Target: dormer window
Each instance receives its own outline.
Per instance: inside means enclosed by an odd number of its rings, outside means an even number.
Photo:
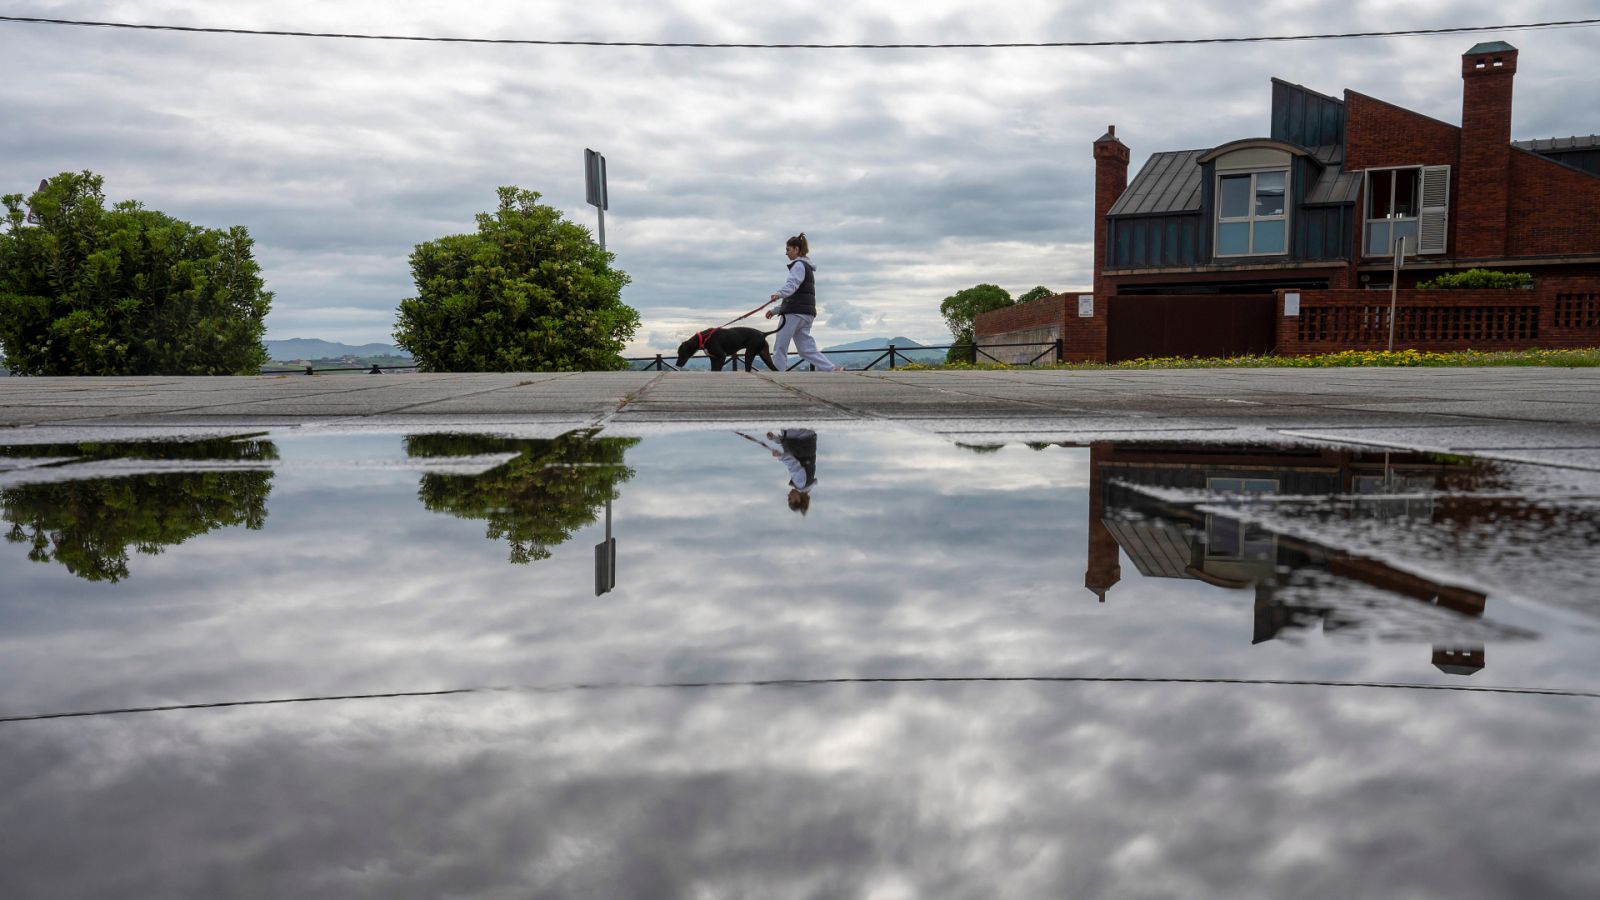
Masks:
[[[1222,172],[1217,176],[1216,197],[1217,218],[1215,240],[1215,256],[1232,256],[1283,255],[1287,250],[1287,207],[1288,169],[1276,169],[1244,172]]]

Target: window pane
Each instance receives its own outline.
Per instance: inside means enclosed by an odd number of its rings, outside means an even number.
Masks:
[[[1282,253],[1285,249],[1285,222],[1281,220],[1258,222],[1254,225],[1255,233],[1253,252],[1257,254],[1276,253]]]
[[[1248,223],[1224,223],[1219,226],[1217,254],[1222,255],[1240,255],[1249,253],[1249,245],[1250,227]]]
[[[1394,199],[1393,216],[1398,217],[1414,217],[1418,215],[1418,194],[1419,170],[1398,170],[1393,173],[1394,187]]]
[[[1255,190],[1256,194],[1255,215],[1260,216],[1280,216],[1284,214],[1286,172],[1265,172],[1256,174]]]
[[[1407,220],[1395,220],[1392,225],[1393,229],[1392,238],[1397,239],[1403,236],[1406,242],[1405,255],[1415,255],[1418,250],[1418,222],[1415,218]]]
[[[1393,184],[1393,172],[1389,170],[1371,172],[1368,189],[1368,219],[1378,219],[1387,217],[1391,211],[1391,196]]]
[[[1248,217],[1250,207],[1250,175],[1237,175],[1235,176],[1225,176],[1221,178],[1221,196],[1219,202],[1220,217],[1233,218]]]
[[[1374,256],[1384,256],[1391,255],[1390,226],[1387,221],[1373,221],[1367,223],[1365,255]]]

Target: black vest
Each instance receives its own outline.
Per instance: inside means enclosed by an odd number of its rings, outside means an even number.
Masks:
[[[804,266],[805,274],[802,281],[793,294],[784,300],[778,312],[816,316],[816,308],[814,267],[808,262],[802,259],[794,260]],[[793,261],[785,267],[792,267]]]
[[[817,434],[809,429],[784,429],[780,436],[780,445],[783,452],[794,457],[801,465],[806,475],[806,486],[816,482]]]

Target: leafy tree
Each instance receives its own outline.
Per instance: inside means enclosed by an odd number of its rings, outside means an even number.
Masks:
[[[617,496],[616,485],[631,478],[635,472],[624,464],[624,453],[639,439],[595,438],[590,431],[576,431],[554,439],[515,439],[481,435],[429,434],[407,436],[404,443],[409,457],[445,457],[520,452],[515,459],[479,475],[424,474],[418,493],[427,510],[447,513],[460,518],[486,520],[488,538],[509,542],[511,563],[523,564],[550,557],[552,548],[570,539],[579,529],[596,521],[599,508]]]
[[[1027,291],[1016,299],[1016,303],[1025,303],[1044,298],[1054,296],[1057,292],[1043,285],[1039,285]]]
[[[620,293],[630,277],[611,266],[614,256],[598,247],[584,227],[563,220],[558,211],[538,202],[540,193],[502,186],[497,211],[477,215],[478,233],[448,236],[416,246],[410,260],[418,297],[401,300],[394,338],[427,371],[551,371],[627,369],[620,351],[639,325],[638,312],[620,301]]]
[[[5,230],[0,235],[0,340],[8,367],[21,375],[197,375],[254,374],[268,358],[261,339],[272,295],[265,290],[247,229],[237,226],[224,230],[199,227],[127,200],[106,209],[102,177],[88,171],[57,175],[26,200],[40,222],[37,227],[25,224],[24,199],[20,194],[5,195]]]
[[[953,336],[955,344],[947,354],[947,359],[952,362],[968,361],[972,355],[974,319],[981,313],[1014,304],[1009,292],[993,284],[980,284],[960,291],[944,299],[940,307],[942,316]]]
[[[0,517],[10,524],[4,540],[29,546],[29,559],[39,562],[57,562],[74,575],[89,581],[116,582],[129,577],[130,548],[148,556],[217,528],[239,525],[258,531],[264,525],[273,472],[260,470],[146,474],[16,485],[0,489]],[[263,440],[212,440],[184,443],[154,443],[39,445],[3,449],[5,456],[77,457],[81,459],[174,459],[264,462],[279,458],[274,443]]]
[[[1417,284],[1418,289],[1515,289],[1531,287],[1533,283],[1533,277],[1530,273],[1508,272],[1476,268],[1463,271],[1442,274],[1430,280]]]

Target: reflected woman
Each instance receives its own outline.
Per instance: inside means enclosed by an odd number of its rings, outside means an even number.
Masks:
[[[778,433],[767,432],[768,439],[778,442],[781,449],[772,453],[785,464],[789,472],[788,505],[790,509],[805,515],[809,509],[811,498],[810,494],[817,481],[815,472],[816,468],[817,436],[814,430],[797,428],[784,430]]]

